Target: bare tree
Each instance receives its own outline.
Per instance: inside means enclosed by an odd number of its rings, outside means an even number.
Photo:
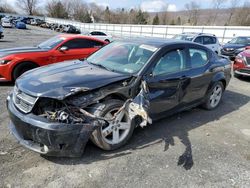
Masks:
[[[39,4],[39,0],[16,0],[16,5],[26,12],[26,13],[30,15],[34,15],[36,13],[38,4]]]
[[[96,3],[92,2],[93,3],[89,3],[88,8],[89,6],[91,16],[93,17],[93,21],[95,22],[99,22],[104,20],[103,15],[103,11],[104,11],[103,7],[98,6]]]
[[[169,24],[169,14],[168,9],[169,5],[167,4],[162,12],[159,17],[160,21],[160,24],[165,25]]]
[[[120,9],[117,9],[114,14],[115,14],[115,19],[116,23],[123,24],[129,23],[128,22],[128,18],[129,20],[128,13],[124,8]],[[113,18],[112,21],[114,20]]]
[[[60,0],[51,0],[47,2],[46,7],[47,12],[48,16],[58,18],[68,18],[68,13],[65,6],[63,4]]]
[[[71,17],[76,20],[87,23],[90,23],[91,21],[90,15],[89,12],[90,12],[87,4],[81,0],[70,0],[72,1],[63,0],[65,1],[64,5],[66,5],[66,9],[70,17]]]
[[[107,6],[104,12],[104,19],[105,23],[111,23],[111,21],[112,15],[111,17],[112,14],[108,6]]]
[[[236,25],[243,26],[250,26],[250,3],[249,1],[245,1],[244,5],[237,10],[236,15],[236,19],[235,17],[236,23],[235,21]]]
[[[194,1],[190,1],[192,2],[185,4],[185,8],[188,13],[188,23],[189,21],[191,25],[197,25],[200,14],[200,8],[199,4]]]
[[[135,9],[131,9],[128,14],[128,23],[131,24],[135,24],[136,22],[135,18],[137,13],[137,10]]]
[[[5,1],[1,0],[0,5],[0,12],[5,13],[15,13],[15,11],[12,6]]]
[[[214,15],[212,18],[212,23],[210,24],[214,25],[219,13],[219,10],[221,10],[226,2],[228,1],[226,0],[213,0],[212,3],[213,14],[211,14],[211,16]]]
[[[240,3],[240,0],[231,0],[230,3],[231,4],[229,8],[229,14],[230,14],[227,21],[226,25],[231,25],[231,22],[234,15],[237,9],[237,7]]]

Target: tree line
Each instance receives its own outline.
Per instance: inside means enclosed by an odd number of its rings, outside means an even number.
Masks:
[[[122,8],[113,10],[108,7],[98,6],[95,2],[87,3],[82,0],[47,0],[46,4],[41,5],[40,0],[16,0],[15,5],[28,15],[40,15],[65,19],[70,19],[86,23],[93,23],[91,22],[100,23],[125,24],[142,24],[165,25],[233,25],[250,26],[250,4],[249,0],[244,1],[240,0],[213,0],[209,9],[201,9],[201,5],[195,0],[185,4],[185,10],[177,12],[170,12],[167,7],[159,13],[151,13],[143,11],[139,8],[128,9]],[[5,1],[0,1],[0,12],[15,13],[15,9]]]

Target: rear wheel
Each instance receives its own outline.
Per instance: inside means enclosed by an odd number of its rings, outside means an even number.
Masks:
[[[212,87],[208,92],[206,96],[204,104],[202,106],[206,109],[211,110],[217,108],[219,104],[221,101],[222,96],[224,91],[224,87],[223,83],[219,81],[219,82],[214,83]]]
[[[105,39],[106,42],[110,43],[110,40],[109,39]]]
[[[116,119],[109,124],[109,125],[96,129],[92,134],[92,135],[91,139],[93,143],[102,149],[107,150],[114,150],[122,146],[127,143],[127,142],[130,138],[131,137],[135,127],[134,123],[132,123],[127,112],[124,111],[119,114]],[[111,119],[118,110],[123,104],[123,101],[117,100],[109,100],[104,102],[93,107],[93,111],[94,115],[104,117],[108,119]]]
[[[28,71],[37,67],[38,67],[37,65],[31,62],[24,62],[19,64],[14,68],[13,73],[13,81],[14,81],[20,76],[27,71]]]

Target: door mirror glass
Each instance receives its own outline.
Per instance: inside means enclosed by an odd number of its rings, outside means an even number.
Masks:
[[[63,46],[59,48],[59,51],[67,51],[68,49],[68,47],[67,46]]]

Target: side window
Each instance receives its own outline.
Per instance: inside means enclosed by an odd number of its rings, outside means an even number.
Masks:
[[[153,75],[157,76],[158,75],[175,73],[183,70],[186,68],[185,53],[184,49],[177,49],[166,53],[165,55],[160,58],[160,59],[156,64],[153,71]]]
[[[93,47],[103,46],[103,43],[97,41],[84,39],[75,39],[68,41],[62,45],[68,47],[70,49],[74,49],[89,48],[95,48]]]
[[[102,32],[95,32],[99,35],[102,36],[106,36],[106,34]]]
[[[191,67],[194,68],[200,67],[204,65],[208,62],[208,55],[206,51],[204,50],[192,48],[190,48],[189,51],[190,56],[191,60]]]
[[[202,39],[202,37],[198,37],[193,41],[200,44],[203,44]]]
[[[92,32],[89,34],[93,35],[97,35],[97,33],[96,32]]]
[[[204,35],[203,42],[204,45],[215,44],[216,42],[216,38],[215,37],[205,36]]]

